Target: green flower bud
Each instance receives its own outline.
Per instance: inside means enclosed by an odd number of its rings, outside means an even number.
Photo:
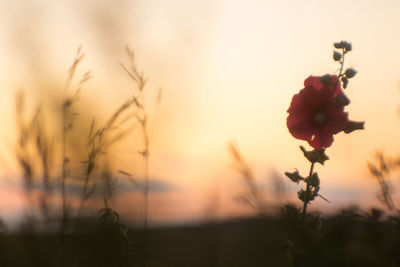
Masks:
[[[334,51],[333,58],[335,61],[340,61],[341,57],[342,59],[342,54],[340,52],[336,51]]]
[[[352,68],[348,68],[345,72],[346,77],[349,79],[354,77],[357,73],[357,71]]]
[[[306,158],[312,163],[319,163],[324,166],[324,162],[330,158],[325,154],[325,149],[315,150],[317,149],[315,149],[311,151],[307,151],[303,146],[300,146],[300,148]]]
[[[341,79],[341,80],[343,84],[343,88],[346,89],[348,84],[348,79],[347,78],[343,76]]]
[[[343,48],[342,43],[343,42],[336,42],[335,41],[334,46],[336,49],[340,49]]]
[[[341,93],[335,97],[335,99],[336,103],[337,103],[342,106],[345,106],[349,104],[350,102],[349,98],[343,93]]]
[[[285,172],[285,175],[292,181],[296,183],[299,183],[300,180],[304,180],[305,179],[301,176],[300,176],[298,171],[297,170],[291,173],[289,172]]]
[[[345,42],[344,47],[347,52],[351,51],[352,49],[352,44],[348,42]]]
[[[322,82],[325,85],[330,85],[334,84],[332,77],[330,74],[326,74],[320,77],[321,84]]]
[[[336,48],[342,48],[346,51],[344,52],[348,52],[352,50],[352,44],[350,42],[344,41],[343,40],[339,43],[338,44],[339,47]]]
[[[302,202],[306,202],[307,200],[307,195],[305,190],[301,189],[300,190],[299,192],[298,190],[298,197]]]
[[[311,177],[307,178],[308,180],[308,184],[311,186],[316,188],[319,187],[320,183],[320,181],[319,177],[317,173],[314,173]]]
[[[315,193],[310,190],[309,190],[307,195],[307,191],[303,189],[300,189],[300,191],[298,191],[298,198],[303,202],[310,202],[314,200],[315,198]]]

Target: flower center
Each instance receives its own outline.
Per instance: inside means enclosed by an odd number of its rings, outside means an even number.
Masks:
[[[326,117],[323,113],[319,112],[315,114],[313,118],[314,122],[317,124],[321,124],[325,122],[326,118]]]

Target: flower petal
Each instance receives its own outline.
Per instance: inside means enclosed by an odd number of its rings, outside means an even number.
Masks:
[[[333,134],[325,127],[323,127],[315,132],[315,133],[312,137],[308,142],[312,147],[318,150],[319,149],[321,149],[329,147],[333,142]]]
[[[288,126],[289,131],[292,135],[295,138],[307,141],[311,139],[312,135],[313,135],[315,130],[313,126],[309,121],[305,120],[291,126],[290,129]]]
[[[328,89],[331,93],[333,89],[334,91],[334,86],[332,85],[325,85],[320,81],[320,77],[318,76],[309,76],[304,82],[304,86],[307,87],[312,87],[317,90],[321,90],[323,88],[328,88]],[[341,88],[341,84],[340,80],[339,80],[334,93],[333,92],[333,97],[335,97],[341,93],[343,93],[343,91]],[[338,78],[336,75],[332,75],[332,80],[335,85],[336,83]]]
[[[320,90],[316,90],[312,87],[307,87],[300,91],[300,95],[307,104],[308,108],[312,110],[313,110],[324,105],[325,103],[330,102],[331,102],[332,96],[331,98],[331,93],[328,88],[323,88]]]
[[[320,77],[318,76],[309,76],[304,82],[304,86],[307,87],[312,87],[318,90],[322,89],[324,86],[324,84],[320,81]]]
[[[320,143],[322,148],[326,148],[332,145],[334,139],[333,136],[332,132],[326,127],[322,127],[324,128],[320,129]]]
[[[301,94],[298,94],[293,97],[291,105],[288,111],[289,113],[288,117],[287,118],[287,127],[290,128],[297,124],[306,120],[308,120],[309,121],[312,116],[312,112],[307,104],[304,100],[300,95]]]
[[[325,127],[326,128],[332,133],[330,134],[336,134],[344,130],[345,128],[348,124],[348,113],[344,111],[343,107],[334,105],[330,105],[330,106],[325,107],[325,112],[329,118],[329,119]]]

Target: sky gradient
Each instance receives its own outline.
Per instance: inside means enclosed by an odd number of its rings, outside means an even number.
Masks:
[[[77,47],[81,45],[86,54],[80,68],[81,72],[92,69],[93,77],[82,92],[82,106],[87,105],[90,114],[101,117],[109,113],[131,95],[132,85],[119,65],[126,60],[125,48],[128,44],[135,52],[137,63],[149,78],[147,101],[153,115],[151,123],[152,152],[150,175],[177,187],[166,199],[164,213],[185,219],[201,217],[213,194],[220,202],[220,217],[244,211],[232,199],[241,189],[241,180],[233,168],[227,144],[234,139],[268,193],[271,191],[271,170],[280,174],[296,169],[305,174],[309,167],[298,147],[307,143],[292,138],[286,127],[287,110],[293,95],[303,88],[304,79],[311,75],[336,74],[339,66],[332,60],[333,42],[343,40],[351,41],[354,49],[346,58],[345,66],[354,68],[359,72],[346,90],[352,104],[346,108],[352,120],[366,121],[365,130],[348,135],[338,134],[327,152],[331,159],[324,165],[316,168],[322,181],[321,193],[330,200],[330,205],[318,200],[310,206],[336,208],[341,205],[371,203],[376,201],[377,184],[369,174],[366,165],[378,149],[396,157],[400,146],[399,137],[400,39],[400,1],[301,1],[221,0],[191,1],[183,0],[93,1],[44,1],[2,1],[0,6],[0,123],[2,130],[0,134],[1,173],[3,177],[15,177],[18,173],[12,154],[15,141],[14,100],[16,90],[23,88],[32,106],[54,94],[51,90],[64,83]],[[138,145],[133,135],[115,150],[120,168],[141,175],[143,168],[137,156],[127,157],[136,153]],[[8,195],[0,194],[1,211],[10,212],[18,201]],[[156,110],[153,100],[159,87],[162,87],[162,102]],[[290,196],[295,196],[298,187],[287,184]]]

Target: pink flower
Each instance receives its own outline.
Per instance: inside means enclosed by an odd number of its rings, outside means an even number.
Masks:
[[[304,83],[304,88],[297,94],[293,96],[290,106],[288,110],[287,125],[289,131],[295,138],[307,141],[314,149],[322,149],[331,146],[334,135],[342,131],[348,133],[354,130],[363,128],[363,123],[349,121],[347,112],[344,112],[344,106],[350,102],[342,91],[340,82],[338,82],[336,88],[337,76],[326,75],[321,77],[311,76],[306,79]]]

